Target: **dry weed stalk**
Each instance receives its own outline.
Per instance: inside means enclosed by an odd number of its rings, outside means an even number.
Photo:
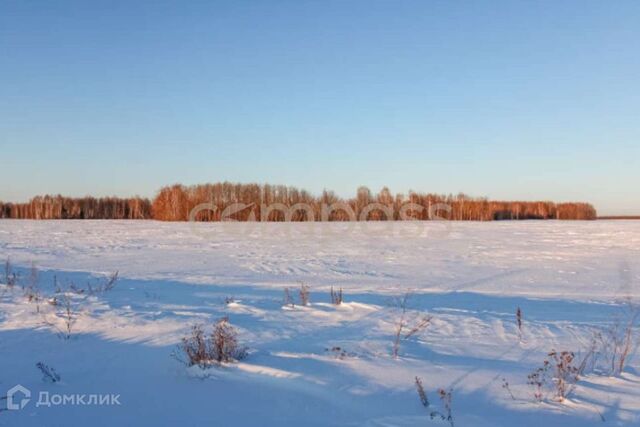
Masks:
[[[74,303],[70,293],[62,293],[60,300],[56,297],[49,301],[49,304],[53,307],[55,318],[53,321],[47,319],[46,313],[40,312],[44,324],[55,329],[59,337],[68,340],[72,337],[73,329],[78,317],[78,309]],[[63,326],[59,328],[58,323],[62,321]]]
[[[18,276],[13,270],[10,259],[9,258],[5,261],[4,272],[4,281],[8,288],[11,289],[17,284],[18,280]]]
[[[522,317],[522,312],[520,307],[517,307],[516,314],[516,321],[518,329],[519,342],[520,341],[522,341],[523,328]]]
[[[41,298],[39,286],[39,274],[37,269],[34,263],[32,263],[30,271],[29,280],[28,286],[25,291],[25,294],[29,302],[36,302],[36,312],[40,314],[40,302]]]
[[[343,290],[341,287],[336,293],[332,285],[330,292],[331,300],[332,304],[337,305],[341,305],[343,301]]]
[[[502,388],[506,390],[509,394],[512,399],[512,400],[516,400],[516,399],[512,391],[511,390],[509,382],[504,378],[502,380]]]
[[[63,318],[65,327],[65,333],[64,335],[65,339],[70,339],[72,333],[72,329],[77,319],[77,315],[74,310],[71,299],[68,294],[64,294],[63,298],[64,304]]]
[[[283,302],[285,306],[289,306],[293,308],[295,305],[294,301],[291,295],[290,291],[288,287],[285,287],[284,290],[284,297]]]
[[[400,311],[400,314],[397,319],[396,322],[392,353],[394,358],[398,358],[401,342],[402,340],[406,340],[427,328],[431,322],[432,317],[427,315],[422,315],[414,319],[408,319],[408,302],[411,296],[411,293],[405,293],[402,297],[396,300],[396,304]]]
[[[630,358],[637,350],[639,343],[637,337],[638,320],[640,320],[640,307],[629,302],[627,308],[617,315],[612,324],[607,328],[593,332],[593,346],[594,357],[592,363],[592,367],[607,375],[620,375],[624,370]],[[602,363],[598,363],[601,359]]]
[[[554,376],[555,392],[557,399],[561,402],[565,400],[566,398],[573,390],[580,377],[580,372],[579,367],[574,364],[575,356],[573,352],[567,351],[558,352],[553,349],[548,355],[553,363],[554,371]]]
[[[54,368],[47,365],[42,362],[37,362],[36,366],[41,372],[43,375],[43,381],[48,382],[54,383],[59,382],[61,378]]]
[[[430,404],[427,396],[421,379],[417,375],[415,378],[415,383],[417,392],[420,400],[422,404],[425,408],[428,408]]]
[[[302,306],[308,306],[310,302],[310,288],[307,284],[301,283],[299,292],[300,302]]]
[[[447,421],[449,423],[450,427],[454,427],[454,421],[452,411],[452,390],[447,391],[443,389],[438,389],[438,395],[444,409],[444,412],[438,411],[432,411],[430,414],[431,419],[439,418],[443,421]]]
[[[585,353],[579,364],[576,364],[576,357],[574,353],[570,351],[561,351],[551,350],[544,361],[542,367],[538,368],[528,376],[527,384],[533,387],[534,391],[534,399],[539,402],[544,401],[546,397],[545,390],[549,385],[553,390],[554,396],[559,402],[563,402],[574,390],[587,365],[593,354],[591,349]]]
[[[447,391],[441,388],[438,391],[438,395],[442,405],[443,411],[433,410],[429,414],[431,420],[438,419],[449,422],[450,427],[454,427],[454,422],[452,408],[452,390]],[[423,407],[428,408],[430,407],[430,403],[420,377],[416,376],[415,379],[415,385],[418,396]]]

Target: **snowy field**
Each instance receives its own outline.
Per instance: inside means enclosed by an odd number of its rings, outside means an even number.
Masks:
[[[160,426],[327,426],[561,426],[640,425],[640,359],[637,328],[631,330],[635,340],[622,372],[611,372],[607,334],[626,323],[640,299],[640,221],[557,222],[302,224],[202,224],[117,221],[4,221],[0,221],[0,261],[8,259],[19,280],[12,286],[0,285],[0,394],[20,383],[32,396],[22,409],[0,411],[0,425],[11,426]],[[177,346],[195,323],[212,324],[227,315],[249,353],[241,362],[203,368],[181,364]],[[586,361],[575,384],[570,381],[567,399],[559,402],[552,368],[537,400],[527,377],[541,366],[552,350],[575,352],[574,365]],[[409,292],[403,335],[424,316],[430,316],[428,327],[400,341],[398,356],[393,356],[394,338],[403,312],[396,298]],[[113,404],[77,404],[76,395],[119,395]],[[46,380],[36,365],[40,361],[59,373],[59,381]],[[299,305],[300,282],[310,286],[310,305]],[[423,406],[416,390],[415,377],[421,378],[430,406]],[[97,290],[115,270],[120,276],[112,290]],[[344,289],[344,302],[338,306],[331,303],[330,289]],[[444,401],[437,390],[451,392],[451,420]],[[296,305],[284,304],[284,287],[288,287]],[[523,311],[521,331],[515,318],[518,307]],[[31,264],[37,268],[37,280],[32,280]],[[64,299],[73,313],[66,318]],[[0,282],[12,281],[1,271]],[[38,400],[46,394],[50,405]]]

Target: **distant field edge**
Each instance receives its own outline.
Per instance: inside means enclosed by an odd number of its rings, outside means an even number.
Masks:
[[[625,216],[601,216],[597,217],[597,220],[640,220],[640,215],[629,215]]]

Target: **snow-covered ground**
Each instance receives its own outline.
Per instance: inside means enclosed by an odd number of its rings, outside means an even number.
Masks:
[[[549,389],[542,404],[535,401],[527,376],[541,366],[551,349],[573,351],[581,361],[594,335],[626,320],[631,302],[640,300],[640,221],[557,222],[302,224],[203,224],[115,221],[0,221],[0,261],[9,258],[20,279],[15,287],[0,285],[0,394],[19,384],[29,389],[32,398],[23,409],[0,411],[0,426],[159,425],[261,425],[446,426],[451,423],[429,415],[432,411],[446,412],[436,390],[451,390],[453,423],[457,426],[541,426],[640,425],[640,357],[635,339],[632,356],[621,374],[609,376],[599,367],[586,369],[569,398],[560,404]],[[195,323],[211,324],[225,315],[239,331],[239,340],[249,348],[249,357],[238,363],[204,369],[182,365],[171,353]],[[401,343],[399,357],[392,357],[393,337],[401,312],[394,297],[410,292],[408,322],[423,314],[433,317],[428,328]],[[91,294],[67,292],[74,312],[71,336],[67,340],[61,289],[96,287],[103,276],[118,271],[120,279],[113,290]],[[57,297],[58,305],[27,300],[31,263],[37,267],[39,292],[48,298]],[[285,286],[296,300],[301,281],[311,287],[311,305],[282,306]],[[116,405],[77,404],[75,395],[119,395]],[[43,381],[37,361],[56,369],[60,382]],[[431,407],[422,407],[415,386],[415,376],[421,377]],[[332,306],[328,290],[344,288],[344,304]],[[68,399],[60,404],[37,405],[43,394]],[[522,334],[517,327],[515,313],[519,306],[523,314]]]

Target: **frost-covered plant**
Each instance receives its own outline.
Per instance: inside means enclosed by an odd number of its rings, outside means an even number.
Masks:
[[[183,338],[179,347],[180,351],[187,359],[180,359],[189,366],[197,365],[204,368],[215,363],[219,364],[231,362],[244,359],[247,355],[247,348],[239,345],[237,337],[237,331],[229,322],[228,318],[224,317],[216,322],[210,334],[207,336],[202,325],[194,325],[191,330],[189,336]]]
[[[53,367],[47,365],[42,362],[37,362],[36,367],[43,373],[43,380],[46,382],[50,382],[55,383],[60,381],[60,376]]]
[[[410,293],[405,293],[402,297],[398,298],[395,303],[400,312],[400,313],[395,321],[395,329],[392,352],[394,358],[398,358],[400,347],[402,340],[406,340],[427,328],[431,322],[432,317],[427,315],[421,315],[417,317],[410,318],[408,311],[408,302],[411,295]]]

